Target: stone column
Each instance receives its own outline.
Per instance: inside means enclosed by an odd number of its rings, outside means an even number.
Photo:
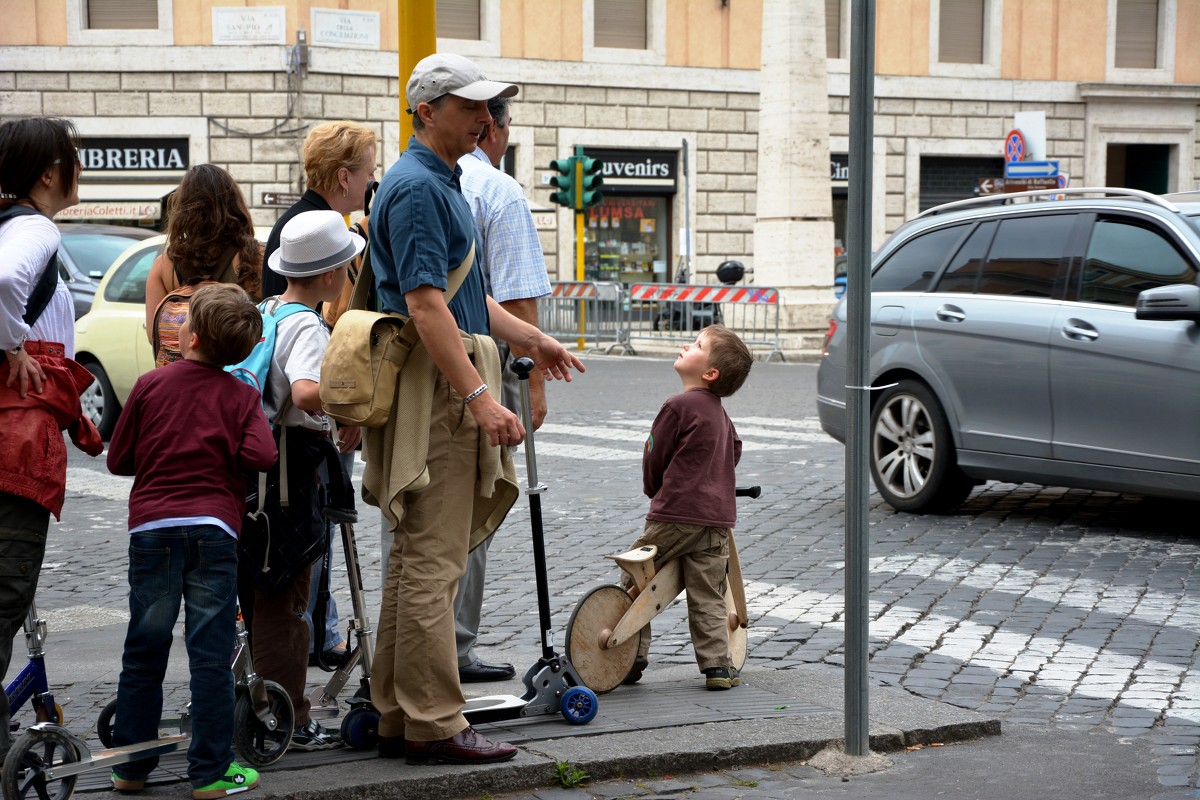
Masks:
[[[824,0],[765,0],[763,6],[762,54],[758,140],[756,215],[754,231],[754,283],[779,288],[781,292],[781,326],[787,333],[785,347],[817,350],[835,299],[832,292],[834,247],[830,177],[828,96],[825,51]]]

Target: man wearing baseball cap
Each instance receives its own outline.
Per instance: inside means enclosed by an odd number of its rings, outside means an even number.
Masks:
[[[458,159],[474,150],[481,130],[491,122],[487,100],[517,94],[518,86],[487,80],[476,65],[459,55],[436,54],[419,61],[408,81],[406,95],[415,133],[402,157],[388,170],[378,191],[372,215],[371,257],[382,310],[408,315],[437,370],[428,425],[428,454],[421,480],[410,487],[364,484],[364,492],[378,499],[395,540],[387,561],[372,683],[372,700],[379,712],[379,755],[386,758],[405,757],[409,763],[485,763],[511,760],[517,749],[477,734],[467,723],[458,672],[453,603],[458,581],[464,573],[469,544],[481,518],[497,527],[507,507],[481,515],[481,497],[495,500],[500,480],[485,481],[489,459],[512,466],[507,447],[521,443],[526,432],[518,418],[499,403],[499,360],[490,333],[527,351],[546,377],[570,380],[570,369],[584,370],[582,363],[555,340],[508,313],[486,295],[482,271],[469,256],[477,248],[474,216],[460,189]],[[396,428],[413,410],[393,408],[393,422],[367,433],[366,448],[369,474],[374,461],[391,459],[405,443]],[[461,284],[447,303],[452,271]],[[491,388],[480,373],[493,376]],[[509,506],[516,494],[505,494]]]

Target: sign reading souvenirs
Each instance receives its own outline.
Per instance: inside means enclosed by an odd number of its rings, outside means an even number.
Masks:
[[[141,138],[95,137],[83,137],[79,151],[82,169],[91,172],[131,171],[138,172],[183,172],[189,167],[189,141],[187,137]]]
[[[676,191],[676,183],[678,152],[674,150],[650,150],[604,149],[587,147],[585,151],[587,157],[598,159],[602,162],[600,175],[606,190],[623,193],[668,193]]]

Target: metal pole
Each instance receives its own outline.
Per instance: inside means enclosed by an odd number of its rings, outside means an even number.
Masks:
[[[847,229],[848,251],[847,322],[848,360],[846,468],[845,683],[845,729],[846,753],[863,757],[869,753],[869,706],[868,657],[869,631],[869,517],[868,500],[869,388],[869,336],[871,236],[871,190],[872,182],[875,19],[875,0],[853,0],[851,8],[850,137]]]
[[[574,212],[576,235],[576,281],[583,282],[585,278],[585,256],[583,194],[583,160],[585,156],[583,145],[576,145],[574,150],[573,175],[576,208]],[[577,349],[582,352],[586,347],[585,339],[586,323],[586,299],[579,298],[577,308],[577,324],[578,328]]]
[[[411,114],[407,114],[406,85],[414,67],[422,59],[436,52],[436,0],[395,0],[397,4],[400,108],[399,119],[400,129],[399,150],[405,150],[412,134]]]

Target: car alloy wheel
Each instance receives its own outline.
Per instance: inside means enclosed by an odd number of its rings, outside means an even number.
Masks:
[[[924,384],[911,380],[904,380],[883,391],[873,408],[871,418],[871,470],[877,490],[890,505],[902,511],[945,511],[961,503],[974,485],[957,467],[955,451],[946,416],[933,394]]]

